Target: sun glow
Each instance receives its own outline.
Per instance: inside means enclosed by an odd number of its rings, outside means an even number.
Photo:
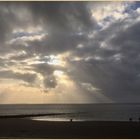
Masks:
[[[51,55],[49,57],[49,61],[47,63],[51,65],[61,65],[61,62],[57,56]]]
[[[65,73],[63,71],[59,70],[55,70],[53,74],[55,75],[53,76],[59,77],[63,75]]]
[[[49,55],[51,56],[46,56],[46,57],[48,60],[47,64],[48,63],[50,65],[55,65],[64,67],[66,64],[65,57],[62,55]]]

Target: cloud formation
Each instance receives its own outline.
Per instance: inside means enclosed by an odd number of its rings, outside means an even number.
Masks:
[[[21,85],[22,93],[33,90],[36,94],[38,92],[39,96],[44,98],[43,102],[55,103],[56,102],[67,103],[76,102],[74,103],[117,102],[140,102],[139,94],[140,74],[140,66],[139,62],[140,60],[139,47],[140,43],[139,39],[140,13],[139,2],[0,2],[0,69],[0,80],[2,84],[12,86],[11,81],[17,86]],[[4,92],[6,86],[0,89],[3,91],[0,95],[6,103],[6,97],[8,98],[8,102],[10,102],[9,97],[15,96],[15,94],[10,94],[11,90],[14,93],[14,89]],[[31,92],[27,96],[34,96]],[[19,94],[17,89],[15,89],[17,95]]]

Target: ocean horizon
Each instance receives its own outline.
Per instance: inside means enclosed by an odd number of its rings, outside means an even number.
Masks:
[[[129,120],[131,117],[133,121],[139,121],[140,115],[140,103],[100,103],[102,104],[97,103],[95,104],[1,104],[0,107],[0,116],[25,115],[23,116],[33,115],[37,115],[39,116],[34,117],[28,117],[31,119],[39,121],[68,121],[72,119],[74,121],[129,121]],[[41,114],[45,116],[40,116],[38,115]]]

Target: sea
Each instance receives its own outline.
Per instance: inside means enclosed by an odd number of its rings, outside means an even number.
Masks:
[[[132,119],[132,121],[140,121],[140,103],[112,103],[106,104],[108,103],[104,103],[100,104],[4,104],[0,105],[0,116],[22,115],[39,114],[46,114],[45,116],[40,116],[32,117],[28,118],[30,119],[38,121],[71,121],[69,120],[76,121],[129,121],[131,117]],[[46,115],[48,114],[52,114],[50,115]]]

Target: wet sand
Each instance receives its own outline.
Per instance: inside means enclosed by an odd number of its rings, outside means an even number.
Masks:
[[[6,119],[0,119],[0,138],[43,138],[56,139],[54,138],[60,139],[64,138],[68,139],[77,138],[77,139],[84,138],[114,138],[140,138],[140,122],[107,122],[99,121],[75,122],[60,122],[40,121],[31,120],[29,119],[8,118]]]

